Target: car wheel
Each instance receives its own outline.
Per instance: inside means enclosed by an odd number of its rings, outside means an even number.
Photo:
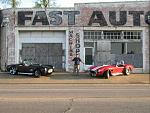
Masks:
[[[35,70],[34,74],[36,78],[37,76],[38,78],[41,76],[41,72],[39,70]]]
[[[17,71],[15,67],[11,67],[10,71],[9,71],[11,75],[13,75],[17,74]]]
[[[125,75],[129,75],[131,72],[131,70],[127,68],[125,68],[124,76]]]
[[[108,70],[106,72],[105,70],[104,76],[107,80],[108,79],[110,78],[110,74]]]
[[[90,73],[88,74],[92,77],[96,77],[96,73]]]
[[[89,73],[90,76],[93,77],[93,73]]]

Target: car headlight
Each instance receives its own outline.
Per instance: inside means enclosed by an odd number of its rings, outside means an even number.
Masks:
[[[100,70],[97,70],[97,72],[101,72],[103,70],[98,69]]]
[[[53,69],[48,69],[48,73],[49,73],[53,72]]]

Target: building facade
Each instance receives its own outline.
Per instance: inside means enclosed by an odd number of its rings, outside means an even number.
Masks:
[[[150,27],[150,2],[146,1],[136,1],[132,2],[121,2],[99,3],[87,3],[75,4],[73,8],[61,8],[39,9],[31,8],[5,9],[1,10],[1,18],[9,18],[9,22],[5,26],[1,25],[1,68],[4,69],[6,65],[14,63],[18,63],[25,59],[44,64],[50,64],[54,65],[56,69],[61,70],[68,71],[72,71],[73,67],[72,58],[78,53],[85,64],[81,64],[81,71],[87,70],[89,66],[94,65],[100,65],[114,63],[120,60],[124,60],[125,64],[126,63],[134,64],[135,68],[134,72],[149,73],[149,67],[150,57],[149,53]]]

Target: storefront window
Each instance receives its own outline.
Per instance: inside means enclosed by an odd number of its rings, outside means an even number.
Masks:
[[[101,38],[101,31],[84,31],[84,39],[96,40],[100,40]]]
[[[111,42],[111,57],[113,58],[110,58],[114,61],[117,60],[115,61],[123,60],[126,62],[124,63],[129,63],[134,65],[134,67],[139,68],[141,68],[143,65],[143,63],[138,61],[142,61],[143,57],[142,52],[142,42],[121,42],[123,43],[119,42]]]
[[[125,39],[132,40],[139,39],[137,40],[141,39],[141,31],[84,31],[84,39],[99,40],[105,39],[106,40],[114,40]]]
[[[106,31],[84,31],[84,38],[85,56],[85,64],[88,65],[92,65],[92,63],[93,59],[94,58],[100,55],[97,53],[101,52],[100,56],[101,55],[106,53],[110,53],[111,54],[105,56],[110,57],[111,61],[114,61],[123,60],[127,63],[131,63],[132,64],[136,67],[138,67],[138,68],[143,66],[142,62],[138,62],[138,61],[142,61],[143,57],[142,52],[142,31],[108,31],[104,30]],[[100,42],[106,42],[104,41],[112,43],[111,44],[110,52],[107,48],[107,45],[102,43],[97,43]],[[102,51],[98,51],[103,48],[104,46],[104,50]],[[93,57],[92,56],[92,49],[93,51]],[[99,58],[102,59],[103,59],[103,57]],[[101,44],[103,45],[98,45]],[[94,62],[95,64],[95,61]]]
[[[121,39],[121,31],[104,31],[104,39],[112,39],[110,40],[117,39]]]
[[[123,34],[123,39],[141,39],[141,31],[124,31]]]

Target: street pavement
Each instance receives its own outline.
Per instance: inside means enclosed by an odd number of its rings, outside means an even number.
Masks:
[[[83,73],[83,72],[78,76],[71,74],[73,73],[61,72],[55,72],[51,75],[47,76],[42,76],[39,78],[35,78],[34,76],[26,75],[11,75],[7,73],[2,73],[1,71],[0,76],[0,84],[31,84],[40,84],[38,83],[45,84],[150,84],[150,74],[131,74],[128,76],[121,76],[123,75],[117,76],[113,76],[108,79],[106,79],[103,77],[92,77],[87,73]]]
[[[132,74],[128,76],[114,76],[109,79],[107,79],[100,77],[97,78],[88,76],[88,73],[82,73],[78,76],[72,75],[72,73],[60,73],[56,72],[51,76],[42,76],[39,78],[35,78],[34,76],[22,75],[11,75],[7,73],[0,73],[0,113],[150,113],[150,78],[149,74]]]
[[[0,113],[150,113],[150,85],[148,84],[93,84],[0,84]]]

